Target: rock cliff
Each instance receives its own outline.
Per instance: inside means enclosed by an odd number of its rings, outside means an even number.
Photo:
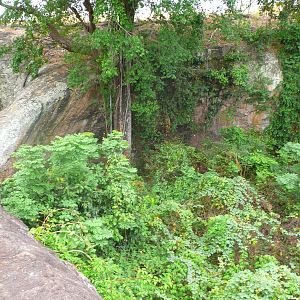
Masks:
[[[16,150],[18,146],[24,143],[34,144],[43,143],[48,143],[57,135],[61,136],[78,132],[87,131],[94,132],[99,138],[105,131],[105,125],[103,103],[101,96],[92,90],[85,94],[81,94],[73,90],[68,89],[66,79],[66,67],[63,62],[63,50],[55,49],[50,49],[47,54],[49,58],[49,64],[44,66],[40,71],[39,76],[33,80],[23,74],[15,75],[10,67],[9,57],[0,58],[0,168],[2,177],[7,176],[11,171],[9,160],[11,153]],[[243,95],[234,96],[224,100],[221,92],[218,99],[202,98],[195,110],[194,120],[200,129],[190,138],[191,145],[198,146],[205,135],[217,136],[220,128],[235,125],[245,128],[254,128],[260,131],[269,125],[269,112],[271,108],[263,110],[259,109],[252,103],[247,102]],[[249,69],[254,77],[260,74],[269,80],[268,90],[272,92],[277,88],[282,79],[280,64],[274,52],[266,52],[263,58],[258,56],[254,50],[244,49],[250,53],[245,53],[249,58]],[[0,45],[9,43],[17,36],[21,34],[21,30],[0,28]],[[218,62],[231,48],[224,45],[216,49],[208,49],[208,64],[213,60]],[[210,122],[210,126],[207,126],[205,116],[211,101],[220,103],[218,111]]]
[[[264,130],[268,126],[270,122],[269,118],[272,111],[272,107],[271,103],[265,104],[263,109],[256,104],[249,101],[246,94],[239,94],[237,95],[233,92],[231,96],[225,98],[221,91],[219,95],[214,100],[209,97],[202,99],[196,107],[194,116],[194,120],[200,129],[191,137],[190,142],[193,146],[198,147],[205,136],[210,136],[217,137],[221,128],[232,126],[237,126],[246,129],[254,129],[260,131]],[[244,51],[249,60],[248,67],[250,77],[249,81],[259,81],[263,79],[268,82],[266,87],[270,94],[270,96],[275,95],[278,88],[283,79],[280,63],[275,53],[270,50],[262,54],[255,53],[252,49],[245,48]],[[227,46],[222,46],[216,49],[215,53],[209,52],[208,64],[211,60],[217,61],[222,59],[229,49]],[[217,112],[210,122],[209,126],[207,126],[205,117],[209,108],[210,102],[219,103],[219,108]]]
[[[102,101],[100,96],[93,91],[83,94],[79,93],[75,90],[68,89],[66,79],[66,67],[62,61],[61,57],[63,56],[62,50],[48,50],[49,64],[45,65],[39,72],[39,76],[35,79],[26,78],[25,74],[14,74],[10,66],[10,61],[8,55],[0,59],[0,171],[2,168],[2,176],[5,176],[5,167],[10,172],[9,156],[16,150],[18,146],[24,143],[35,144],[50,142],[57,135],[61,136],[78,132],[90,131],[94,132],[97,136],[101,136],[104,131],[104,127],[103,110],[101,106]],[[22,30],[14,29],[0,28],[0,45],[9,44],[11,40],[22,33]]]

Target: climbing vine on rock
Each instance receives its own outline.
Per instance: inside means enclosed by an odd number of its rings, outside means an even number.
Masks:
[[[300,24],[295,22],[286,22],[281,22],[279,27],[276,31],[276,36],[281,46],[279,51],[283,75],[283,80],[279,96],[276,100],[273,114],[271,120],[271,124],[268,130],[270,135],[274,139],[273,144],[277,147],[282,145],[289,141],[300,142],[300,100],[299,102],[300,89]]]

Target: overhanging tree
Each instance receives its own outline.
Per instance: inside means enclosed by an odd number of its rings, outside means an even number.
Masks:
[[[170,81],[175,80],[177,75],[192,61],[201,40],[202,14],[197,11],[195,0],[176,1],[170,0],[153,3],[146,3],[139,0],[107,0],[102,1],[94,0],[79,1],[75,0],[35,1],[26,0],[4,1],[0,0],[0,6],[7,8],[0,21],[7,24],[18,24],[25,28],[25,34],[14,42],[13,53],[13,67],[16,72],[23,68],[33,76],[37,76],[38,70],[44,62],[43,51],[45,44],[45,37],[50,37],[51,42],[66,50],[66,61],[70,64],[68,80],[70,87],[79,87],[84,91],[93,86],[97,87],[104,99],[106,114],[106,126],[108,133],[114,129],[121,131],[131,146],[131,103],[134,96],[144,101],[155,100]],[[152,12],[150,26],[154,25],[154,35],[144,34],[149,28],[144,29],[141,23],[135,23],[135,17],[139,5],[147,5]],[[162,34],[156,33],[162,28]]]
[[[24,1],[0,1],[0,5],[7,9],[2,17],[3,22],[13,24],[19,23],[25,30],[25,35],[14,42],[14,49],[13,66],[17,72],[23,64],[28,72],[37,77],[38,68],[44,63],[42,56],[45,37],[49,36],[53,42],[68,51],[68,60],[72,66],[70,70],[69,81],[71,87],[79,86],[85,89],[95,84],[105,93],[109,90],[109,105],[108,109],[110,117],[110,121],[106,123],[110,130],[115,129],[123,132],[127,140],[131,143],[131,89],[127,78],[132,59],[138,54],[138,39],[132,35],[134,17],[139,0],[119,1],[92,1],[88,0],[80,1],[59,0],[55,1]]]
[[[131,94],[130,85],[126,77],[130,69],[131,61],[138,52],[138,39],[132,35],[134,16],[140,0],[118,1],[92,1],[88,0],[80,1],[59,0],[55,1],[37,1],[22,0],[20,1],[0,1],[0,5],[7,9],[1,20],[6,23],[21,24],[25,29],[25,35],[15,41],[14,46],[13,66],[17,72],[23,64],[32,76],[37,76],[38,69],[44,62],[42,56],[45,37],[49,36],[53,42],[68,51],[68,60],[72,67],[70,71],[69,82],[71,87],[79,86],[85,89],[96,84],[104,93],[109,91],[109,110],[110,119],[107,125],[111,130],[116,129],[124,133],[127,140],[131,144]]]

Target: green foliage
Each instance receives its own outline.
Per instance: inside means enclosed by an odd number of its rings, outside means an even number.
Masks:
[[[300,190],[300,143],[294,143],[288,142],[279,152],[280,156],[283,162],[283,167],[280,175],[278,175],[276,179],[278,184],[293,195],[297,199],[299,200]]]
[[[226,142],[231,143],[238,146],[239,147],[245,145],[249,137],[246,132],[242,128],[238,127],[227,127],[229,128],[225,128],[221,129],[221,133]]]
[[[169,144],[160,148],[160,152],[155,156],[155,160],[158,164],[154,168],[163,171],[154,173],[155,183],[152,190],[162,202],[162,206],[172,200],[187,208],[190,213],[194,215],[191,229],[192,228],[198,232],[206,231],[199,241],[203,244],[203,256],[218,258],[223,265],[236,262],[241,262],[239,256],[242,260],[249,255],[250,248],[260,240],[262,244],[270,238],[263,236],[260,231],[261,226],[270,226],[274,234],[278,225],[277,217],[264,212],[261,207],[263,200],[249,184],[245,180],[240,177],[230,179],[218,176],[216,173],[208,173],[202,174],[196,173],[192,166],[194,157],[198,158],[202,156],[188,156],[191,148],[174,144],[172,150]],[[177,213],[177,223],[181,222],[181,214]],[[178,160],[172,159],[171,153],[177,158]],[[172,219],[167,222],[174,223]],[[179,228],[184,228],[183,224]],[[181,150],[178,154],[178,148]]]
[[[133,118],[134,123],[139,127],[140,132],[139,135],[144,140],[161,141],[161,133],[158,128],[159,120],[158,122],[159,116],[159,111],[160,107],[157,101],[153,100],[154,101],[141,102],[134,102],[132,106]]]
[[[268,130],[270,135],[274,141],[274,146],[278,148],[290,141],[295,142],[299,142],[300,134],[299,136],[300,112],[299,92],[300,86],[300,56],[299,52],[300,42],[300,24],[293,22],[281,22],[276,32],[277,40],[281,43],[282,47],[280,49],[280,57],[283,74],[283,80],[280,95],[275,103],[275,107],[270,126]]]
[[[236,255],[245,256],[246,247],[245,246],[246,238],[251,236],[250,232],[244,233],[245,228],[239,224],[232,216],[228,215],[220,215],[215,217],[211,217],[207,222],[207,230],[202,237],[202,241],[204,245],[203,249],[208,257],[213,258],[217,257],[219,263],[224,264],[234,261]],[[246,241],[250,244],[256,239],[250,240]]]
[[[250,35],[251,33],[250,27],[251,25],[249,21],[241,12],[237,11],[233,11],[222,14],[216,14],[212,15],[213,22],[208,23],[208,29],[218,30],[220,33],[223,39],[229,42],[234,43],[238,43],[244,40],[246,36]],[[219,40],[211,38],[211,43],[217,43]]]
[[[267,12],[271,17],[280,19],[281,20],[291,20],[298,21],[300,20],[299,9],[299,4],[300,3],[289,0],[281,1],[283,0],[259,0],[258,3],[260,6],[262,11]]]
[[[67,260],[78,257],[83,257],[85,260],[90,258],[97,253],[101,253],[108,249],[114,238],[114,233],[112,229],[110,229],[101,217],[90,219],[85,219],[79,212],[66,209],[58,209],[56,210],[52,209],[46,213],[49,213],[44,218],[43,223],[39,226],[31,229],[31,233],[40,241],[44,244],[60,253],[62,258]]]
[[[195,59],[198,57],[201,50],[204,15],[195,11],[192,1],[183,1],[175,4],[170,1],[164,1],[159,4],[155,11],[155,19],[144,26],[142,24],[139,30],[143,39],[143,43],[145,51],[145,55],[134,61],[130,75],[130,80],[133,86],[133,90],[136,96],[133,106],[133,117],[137,140],[140,138],[145,142],[152,144],[157,141],[162,134],[172,132],[181,127],[190,127],[192,124],[192,116],[198,97],[199,86],[198,75],[199,71],[195,67]],[[168,20],[162,15],[167,11],[171,18]],[[153,25],[155,29],[148,30],[149,25]]]
[[[214,295],[208,299],[276,299],[295,299],[300,297],[300,288],[299,290],[300,277],[292,273],[289,269],[284,266],[279,266],[273,262],[269,262],[254,271],[247,270],[238,272],[221,288],[215,288],[212,294]]]
[[[229,83],[229,79],[228,79],[226,70],[223,68],[220,70],[211,70],[211,74],[212,78],[213,78],[219,81],[221,85],[227,85]]]
[[[158,151],[148,158],[147,165],[146,167],[151,177],[157,182],[161,182],[175,180],[179,176],[181,176],[187,172],[191,167],[196,166],[197,162],[201,160],[201,157],[195,148],[187,146],[181,143],[167,142],[158,147]]]
[[[45,63],[45,59],[43,57],[43,47],[39,45],[35,42],[35,39],[31,33],[29,33],[25,36],[17,37],[14,41],[12,47],[13,51],[12,52],[12,68],[14,72],[24,71],[31,75],[34,78],[38,76],[38,72],[41,66]]]
[[[49,146],[23,146],[15,154],[16,160],[15,167],[17,171],[12,177],[4,182],[1,191],[2,197],[1,204],[9,211],[30,224],[37,224],[41,218],[41,214],[53,209],[63,210],[63,215],[67,214],[68,210],[74,210],[86,217],[100,218],[98,222],[102,222],[106,226],[113,231],[114,239],[118,241],[122,240],[126,231],[137,227],[136,212],[138,211],[139,201],[135,185],[138,180],[135,168],[130,167],[128,159],[123,155],[128,143],[122,139],[122,134],[113,131],[99,146],[91,133],[79,134],[62,138],[56,138]],[[93,161],[100,159],[104,161],[97,164]]]
[[[296,192],[297,195],[300,195],[297,193],[299,190],[299,174],[289,173],[277,177],[277,182],[287,190],[287,191],[292,192]]]
[[[151,249],[142,249],[138,252],[132,252],[130,257],[134,257],[135,263],[129,263],[127,254],[118,257],[118,263],[110,259],[95,258],[89,264],[81,265],[82,271],[90,278],[97,288],[100,294],[107,299],[177,299],[179,296],[182,299],[205,299],[205,290],[212,285],[208,281],[208,273],[205,269],[201,257],[191,251],[187,251],[179,256],[173,256],[169,259],[166,258],[166,253],[157,250],[151,246]]]
[[[248,86],[249,75],[249,71],[247,66],[246,65],[242,65],[240,66],[236,66],[232,69],[231,73],[233,80],[234,84],[239,86],[246,87]]]
[[[68,76],[68,83],[70,87],[79,87],[85,90],[98,84],[101,83],[101,91],[105,97],[106,93],[113,92],[110,90],[114,79],[118,76],[118,67],[120,60],[119,55],[129,60],[138,59],[144,55],[144,49],[139,36],[126,35],[123,31],[113,30],[110,28],[106,28],[101,30],[96,30],[93,34],[83,37],[76,34],[73,47],[77,50],[66,54],[66,61],[71,67]],[[92,55],[96,52],[103,53],[103,55]],[[128,78],[129,74],[124,74],[124,78]]]
[[[279,23],[279,27],[273,30],[261,28],[253,31],[249,20],[234,10],[235,1],[226,1],[229,10],[226,14],[210,16],[212,21],[204,25],[204,15],[198,12],[196,1],[178,1],[151,3],[152,21],[134,23],[136,8],[144,3],[128,1],[114,2],[92,1],[93,18],[80,20],[74,11],[87,13],[80,1],[45,1],[34,7],[30,1],[17,1],[18,9],[9,7],[2,19],[9,23],[22,22],[27,34],[16,40],[12,47],[14,71],[24,70],[36,77],[43,62],[44,37],[50,34],[54,46],[58,44],[68,51],[66,61],[70,67],[68,79],[69,87],[80,87],[83,92],[93,86],[98,88],[103,97],[107,115],[106,126],[113,125],[117,104],[131,110],[128,100],[132,96],[132,108],[136,140],[143,146],[152,146],[144,153],[145,167],[145,181],[137,175],[137,171],[124,154],[128,146],[121,133],[114,131],[99,143],[89,132],[55,139],[50,145],[32,147],[24,145],[15,154],[15,174],[1,184],[1,206],[27,223],[35,237],[74,265],[90,279],[104,299],[294,299],[300,298],[299,283],[299,202],[299,128],[298,96],[299,92],[299,23],[293,22]],[[236,47],[245,41],[260,53],[272,41],[279,42],[284,79],[269,131],[269,136],[235,127],[223,129],[220,142],[203,141],[199,150],[179,142],[164,142],[164,138],[177,130],[184,134],[194,128],[193,117],[195,105],[204,97],[210,100],[204,122],[206,126],[228,97],[247,98],[253,103],[265,103],[269,98],[264,78],[251,79],[248,58]],[[217,64],[209,61],[202,49],[205,41],[211,48],[224,40],[233,47]],[[282,146],[277,156],[270,152],[270,145]],[[205,26],[211,31],[209,40],[204,39],[203,30]]]
[[[208,168],[218,172],[223,175],[230,176],[240,175],[254,181],[258,184],[265,183],[270,179],[276,176],[276,168],[278,167],[278,163],[274,157],[268,152],[269,148],[263,141],[266,137],[253,131],[247,132],[241,128],[235,127],[229,127],[220,131],[224,140],[220,143],[212,143],[208,141],[207,144],[204,144],[203,150],[206,156],[211,158],[208,161]]]
[[[257,183],[258,182],[264,183],[270,177],[274,176],[274,169],[278,164],[276,160],[264,154],[260,151],[257,151],[252,154],[251,154],[243,160],[243,164],[247,165],[248,171],[255,171]]]
[[[299,296],[298,282],[300,278],[286,266],[278,264],[273,256],[264,257],[263,254],[278,255],[273,249],[280,239],[297,238],[297,232],[283,228],[277,215],[266,209],[266,200],[242,177],[227,178],[200,168],[210,163],[209,158],[195,149],[178,142],[162,144],[148,159],[148,185],[136,176],[136,171],[123,154],[127,147],[127,143],[119,132],[114,132],[98,144],[92,134],[87,133],[57,138],[48,146],[23,146],[16,153],[16,173],[1,185],[1,203],[9,211],[25,220],[32,227],[31,231],[37,239],[57,252],[61,258],[72,263],[91,280],[101,295],[106,299],[235,299],[242,297],[253,300],[255,296],[278,298],[282,293],[291,299]],[[229,128],[224,134],[227,142],[240,149],[250,136],[239,128]],[[281,159],[291,166],[298,161],[298,145],[288,144],[281,152]],[[297,255],[297,246],[287,243],[290,255]],[[252,144],[248,149],[260,143],[253,133]]]

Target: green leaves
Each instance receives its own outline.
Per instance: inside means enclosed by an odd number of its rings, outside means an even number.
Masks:
[[[282,88],[279,96],[275,104],[276,106],[273,113],[268,131],[269,135],[274,139],[274,147],[278,148],[291,141],[296,142],[300,142],[300,137],[299,133],[300,129],[299,125],[300,123],[300,104],[299,100],[300,80],[300,57],[299,53],[300,41],[300,27],[299,22],[280,22],[278,28],[275,32],[277,38],[281,43],[282,47],[280,49],[280,58],[283,74]]]
[[[202,85],[202,80],[196,81],[199,71],[195,67],[194,62],[201,52],[204,16],[203,14],[196,11],[194,1],[182,1],[178,2],[170,1],[162,1],[156,5],[153,5],[156,19],[146,24],[137,27],[144,48],[143,55],[134,59],[129,78],[132,84],[133,91],[136,96],[134,104],[133,117],[137,141],[141,139],[143,143],[153,145],[155,141],[159,141],[165,133],[173,132],[181,126],[192,127],[193,123],[192,116],[199,94],[199,85]],[[158,106],[156,113],[148,114],[143,113],[143,107],[148,108],[154,101]],[[168,21],[164,16],[165,13],[170,16]],[[149,25],[153,25],[154,29],[149,30]]]
[[[287,298],[298,297],[299,291],[298,285],[299,277],[288,268],[279,264],[273,256],[261,256],[265,253],[276,255],[276,246],[282,238],[287,245],[290,237],[294,243],[282,247],[293,253],[297,251],[295,243],[298,231],[288,230],[280,224],[278,216],[271,212],[271,208],[266,209],[266,200],[242,177],[229,178],[204,170],[209,158],[193,148],[180,143],[164,143],[149,160],[147,184],[137,176],[137,171],[123,154],[128,144],[121,133],[114,131],[99,144],[90,132],[56,138],[49,146],[23,146],[16,153],[16,173],[1,185],[1,204],[12,213],[26,221],[35,237],[58,253],[60,257],[71,262],[91,280],[103,297],[109,300],[120,299],[241,299],[278,298],[283,294]],[[242,148],[245,142],[250,140],[247,133],[236,128],[225,130],[226,142],[237,150]],[[287,165],[287,170],[298,163],[298,144],[288,144],[280,151],[282,159]],[[256,167],[265,166],[265,159],[248,145],[250,159],[254,154]],[[254,145],[259,145],[259,141],[252,137]]]
[[[288,142],[283,148],[279,150],[279,153],[283,163],[283,169],[277,177],[276,179],[277,183],[287,191],[292,194],[295,198],[299,200],[300,190],[300,143],[294,143]]]
[[[275,262],[271,262],[264,265],[253,272],[249,270],[238,272],[229,280],[225,286],[214,288],[212,295],[209,299],[250,299],[291,299],[300,297],[300,291],[299,287],[300,281],[300,277],[293,273],[285,266],[278,266]]]
[[[61,254],[63,258],[67,259],[71,257],[79,257],[85,260],[90,259],[98,252],[105,251],[105,247],[109,247],[113,240],[113,231],[108,228],[100,217],[91,219],[86,219],[76,211],[65,209],[50,209],[47,213],[43,222],[40,226],[31,229],[31,231],[35,236],[39,240],[49,247],[53,248]]]
[[[122,133],[114,132],[104,139],[102,144],[98,145],[96,140],[91,133],[86,133],[56,138],[49,146],[24,146],[19,149],[15,156],[17,160],[15,164],[17,171],[12,178],[3,183],[1,204],[9,211],[31,224],[40,222],[41,213],[51,209],[71,209],[79,212],[85,217],[96,217],[103,216],[102,222],[106,222],[106,226],[115,232],[116,239],[122,239],[122,234],[117,230],[130,229],[136,227],[136,218],[135,213],[138,209],[138,198],[135,187],[135,181],[137,180],[136,169],[131,167],[128,160],[123,154],[128,144],[123,139]],[[105,162],[99,163],[94,163],[101,158]],[[111,219],[115,219],[113,223],[109,223]]]
[[[287,267],[279,264],[273,256],[261,256],[267,254],[277,256],[282,264],[297,265],[297,240],[298,234],[296,205],[299,183],[299,144],[287,143],[277,157],[268,152],[269,148],[265,136],[234,127],[223,130],[223,140],[216,142],[202,142],[200,151],[176,141],[163,143],[152,152],[144,152],[147,175],[145,182],[137,174],[137,170],[124,154],[128,146],[121,133],[114,131],[100,143],[89,133],[56,138],[49,146],[22,146],[16,154],[16,173],[1,185],[1,204],[32,227],[31,232],[41,241],[88,276],[105,299],[198,299],[299,299],[299,277]],[[246,93],[254,100],[266,101],[265,81],[258,79],[259,83],[249,84],[249,68],[244,54],[238,48],[231,51],[215,66],[210,67],[202,49],[204,25],[209,27],[209,47],[223,40],[239,46],[243,40],[259,50],[265,46],[275,31],[260,29],[253,32],[249,20],[239,13],[234,12],[234,1],[227,1],[230,13],[222,16],[212,16],[212,26],[204,24],[204,14],[198,13],[196,1],[163,1],[150,5],[155,17],[151,21],[134,23],[134,15],[139,1],[91,1],[91,11],[84,11],[80,1],[44,1],[33,6],[30,1],[18,1],[22,10],[8,10],[5,17],[6,21],[22,20],[27,33],[15,41],[13,63],[14,71],[24,70],[35,76],[43,62],[43,38],[49,34],[55,43],[68,50],[66,61],[69,65],[69,86],[86,90],[96,85],[104,97],[109,123],[114,119],[112,114],[118,99],[132,94],[134,122],[137,140],[148,143],[152,146],[179,128],[184,132],[193,127],[193,116],[196,103],[203,95],[211,99],[204,124],[216,113],[226,97]],[[282,44],[283,86],[270,129],[277,145],[298,138],[297,107],[299,59],[299,25],[292,23],[281,23],[276,36]],[[287,216],[285,202],[292,202],[292,214]],[[273,213],[272,208],[280,212],[280,217]]]
[[[12,68],[14,72],[19,72],[21,71],[26,72],[32,76],[33,78],[37,77],[40,67],[45,63],[45,59],[43,56],[43,46],[37,43],[33,36],[28,35],[26,36],[17,37],[14,41],[12,47],[13,51],[12,52]]]

